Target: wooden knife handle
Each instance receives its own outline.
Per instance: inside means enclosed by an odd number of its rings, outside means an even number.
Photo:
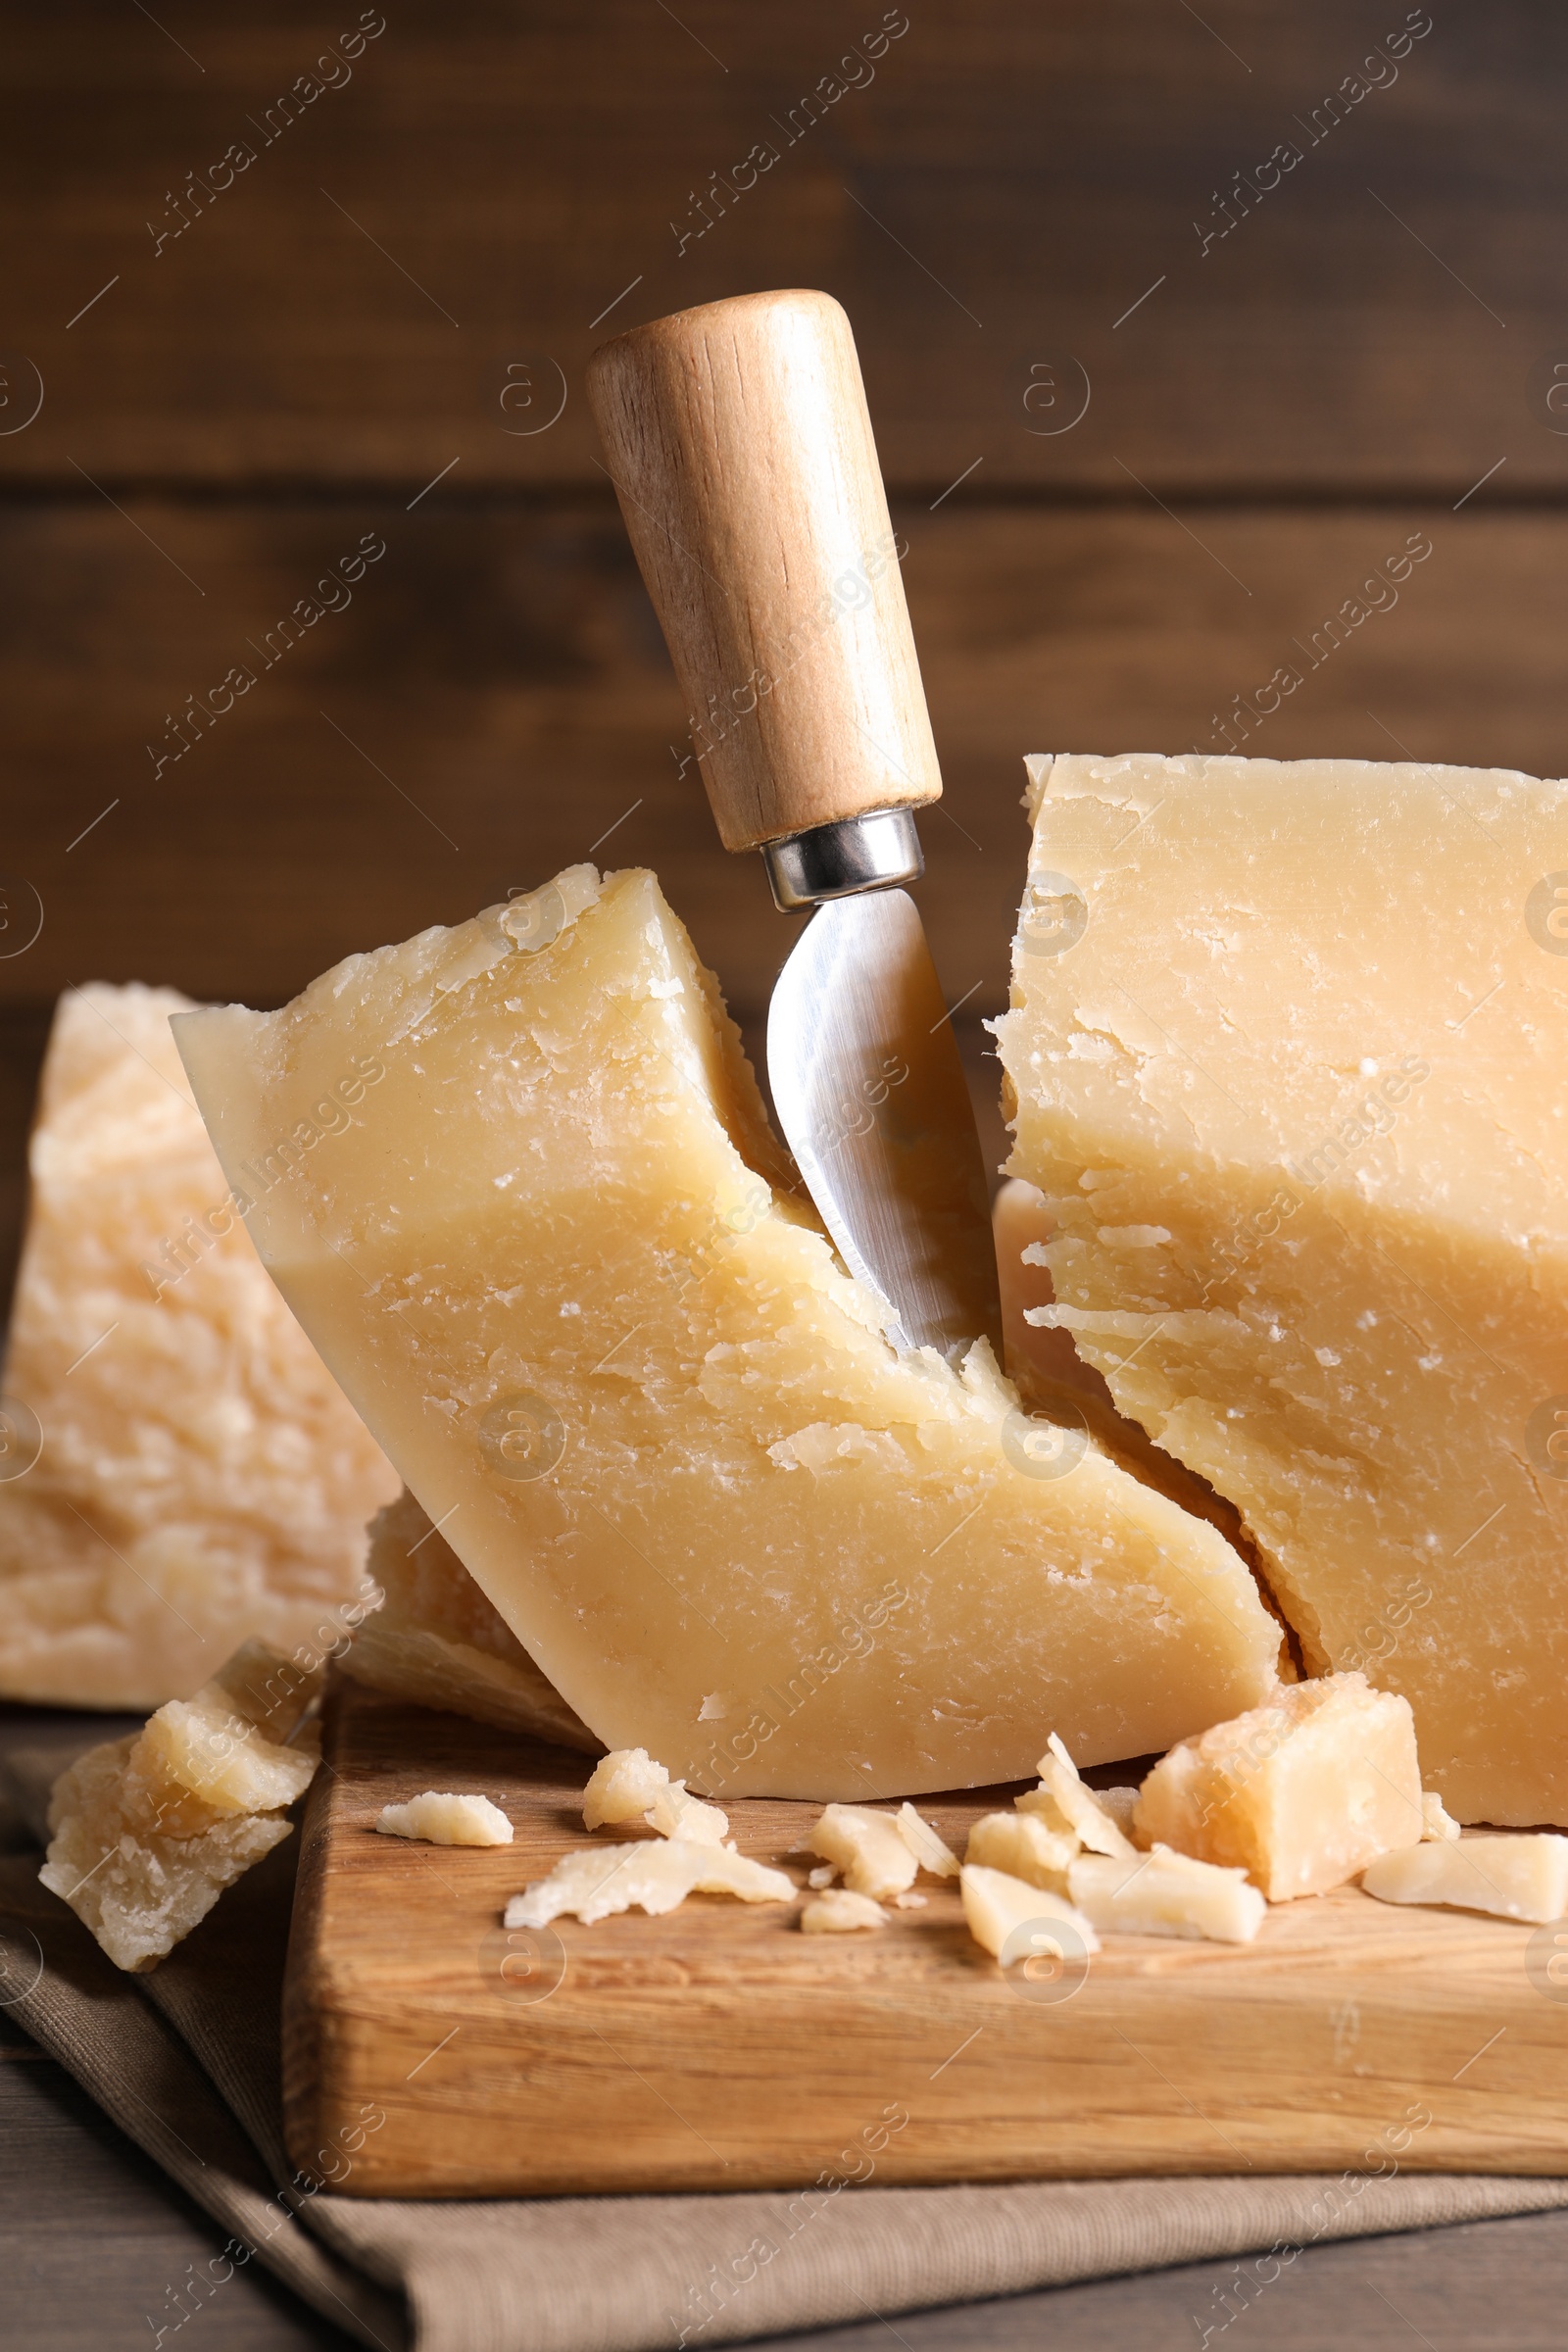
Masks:
[[[633,547],[670,649],[711,807],[725,847],[738,851],[876,809],[928,803],[940,797],[941,781],[853,334],[842,307],[820,291],[778,291],[725,300],[650,322],[604,345],[590,360],[586,386]]]

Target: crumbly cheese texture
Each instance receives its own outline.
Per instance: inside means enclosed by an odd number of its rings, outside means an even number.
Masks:
[[[1005,1966],[1049,1959],[1070,1964],[1100,1950],[1099,1938],[1089,1918],[1069,1901],[998,1869],[965,1862],[960,1873],[960,1896],[965,1919],[972,1937]]]
[[[1237,1505],[1312,1672],[1358,1667],[1410,1700],[1429,1782],[1460,1820],[1568,1823],[1568,1500],[1562,1335],[1568,1308],[1568,785],[1502,771],[1394,764],[1131,756],[1030,760],[1034,843],[1000,1047],[1016,1114],[1011,1169],[1045,1194],[1054,1225],[1045,1250],[1054,1302],[1034,1309],[1103,1374],[1118,1407]]]
[[[307,1789],[320,1757],[316,1724],[302,1719],[321,1680],[261,1642],[250,1642],[189,1701],[168,1701],[140,1732],[89,1750],[61,1776],[52,1792],[48,1821],[51,1837],[39,1880],[74,1909],[117,1967],[143,1974],[173,1948],[210,1910],[221,1892],[292,1832],[285,1810]]]
[[[1405,1847],[1383,1855],[1363,1873],[1363,1890],[1384,1902],[1457,1907],[1528,1922],[1548,1923],[1568,1915],[1568,1838],[1544,1833],[1434,1840]]]
[[[1080,1841],[1071,1831],[1052,1829],[1036,1814],[1015,1809],[1011,1812],[998,1811],[981,1816],[970,1829],[965,1849],[965,1863],[997,1870],[1030,1885],[1066,1895],[1066,1868],[1080,1850]]]
[[[374,1828],[384,1835],[455,1846],[493,1846],[511,1844],[514,1835],[512,1823],[502,1809],[483,1794],[427,1790],[403,1803],[383,1805]]]
[[[693,1797],[680,1782],[672,1782],[666,1768],[639,1748],[612,1751],[601,1760],[583,1791],[583,1818],[588,1830],[639,1818],[661,1836],[697,1843],[718,1845],[727,1841],[729,1823],[722,1809]]]
[[[1240,1943],[1254,1939],[1266,1914],[1265,1898],[1241,1870],[1200,1861],[1156,1844],[1148,1855],[1124,1857],[1083,1853],[1068,1866],[1067,1886],[1070,1897],[1100,1931]]]
[[[549,1682],[417,1502],[406,1491],[371,1521],[366,1571],[372,1590],[383,1596],[371,1615],[367,1613],[342,1660],[345,1671],[361,1682],[417,1705],[451,1712],[596,1756],[603,1746]]]
[[[1407,1699],[1370,1688],[1363,1674],[1348,1673],[1282,1688],[1265,1705],[1179,1744],[1152,1768],[1140,1792],[1135,1823],[1142,1844],[1160,1843],[1206,1862],[1242,1867],[1270,1902],[1321,1893],[1347,1882],[1379,1854],[1419,1840],[1427,1832],[1413,1720]]]
[[[62,997],[51,1031],[29,1154],[30,1203],[6,1357],[4,1388],[43,1432],[33,1466],[0,1478],[0,1696],[101,1708],[149,1708],[197,1687],[248,1634],[286,1649],[334,1642],[362,1586],[365,1520],[397,1490],[395,1476],[260,1265],[193,1102],[168,1021],[191,1003],[172,990],[92,985]],[[0,1468],[10,1472],[32,1450],[28,1428],[7,1426]],[[346,1126],[353,1112],[339,1102],[331,1114]]]
[[[904,1835],[899,1817],[871,1808],[836,1802],[827,1806],[812,1828],[806,1845],[841,1871],[846,1886],[852,1891],[880,1902],[910,1888],[919,1869],[918,1854]]]
[[[789,1875],[725,1848],[662,1838],[623,1844],[595,1846],[564,1856],[546,1878],[510,1899],[504,1915],[506,1927],[539,1928],[569,1912],[586,1924],[637,1907],[654,1916],[675,1909],[692,1891],[727,1894],[749,1902],[791,1901],[798,1891]]]
[[[804,1905],[800,1921],[801,1932],[807,1935],[851,1933],[878,1929],[886,1924],[887,1915],[880,1905],[866,1896],[846,1888],[837,1888],[815,1895]]]
[[[1246,1567],[1220,1536],[1089,1448],[1064,1477],[1041,1477],[1019,1447],[1016,1399],[979,1344],[960,1374],[933,1354],[897,1355],[878,1300],[847,1276],[789,1177],[718,993],[649,874],[577,867],[530,897],[342,964],[276,1014],[227,1007],[185,1015],[176,1034],[212,1134],[234,1182],[256,1170],[251,1227],[265,1263],[413,1492],[550,1682],[607,1747],[644,1745],[700,1792],[849,1798],[876,1787],[908,1792],[1020,1778],[1054,1721],[1088,1761],[1152,1750],[1253,1702],[1272,1682],[1280,1642]],[[350,1132],[280,1154],[279,1140],[310,1134],[310,1105],[353,1058],[383,1070]]]

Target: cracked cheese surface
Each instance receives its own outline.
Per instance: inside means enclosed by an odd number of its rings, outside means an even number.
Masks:
[[[978,1349],[961,1377],[936,1356],[899,1358],[882,1335],[879,1302],[844,1274],[810,1211],[792,1198],[734,1027],[651,874],[576,867],[529,898],[341,964],[276,1014],[222,1007],[186,1015],[177,1038],[230,1182],[252,1192],[251,1231],[280,1289],[426,1512],[558,1692],[609,1749],[642,1746],[709,1796],[873,1797],[1021,1778],[1055,1724],[1085,1762],[1155,1749],[1255,1702],[1271,1688],[1280,1640],[1245,1565],[1220,1536],[1089,1447],[1065,1477],[1040,1477],[1008,1451],[1015,1396]],[[379,1070],[347,1131],[310,1142],[312,1104],[351,1061]]]
[[[1506,1824],[1568,1820],[1568,785],[1507,772],[1399,764],[1139,757],[1031,760],[1035,836],[1001,1049],[1017,1113],[1011,1170],[1042,1190],[1056,1222],[1045,1249],[1055,1303],[1034,1311],[1068,1332],[1127,1414],[1238,1506],[1312,1671],[1357,1667],[1411,1701],[1426,1779],[1458,1817]]]

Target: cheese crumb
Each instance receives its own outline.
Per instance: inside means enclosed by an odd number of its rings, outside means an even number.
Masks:
[[[1451,1841],[1460,1838],[1460,1825],[1447,1813],[1440,1795],[1433,1791],[1422,1791],[1421,1804],[1423,1825],[1422,1836],[1424,1840]]]
[[[426,1790],[405,1803],[384,1805],[374,1826],[380,1834],[447,1845],[491,1846],[510,1844],[513,1840],[513,1826],[504,1812],[483,1794]]]
[[[1053,1948],[1065,1961],[1101,1949],[1093,1924],[1072,1903],[997,1869],[965,1863],[960,1871],[960,1893],[966,1922],[973,1938],[1000,1960],[1007,1952],[1007,1966]],[[1054,1940],[1052,1930],[1071,1931]]]
[[[1085,1853],[1068,1866],[1068,1894],[1098,1928],[1105,1932],[1174,1936],[1241,1943],[1255,1938],[1267,1909],[1263,1895],[1248,1880],[1246,1872],[1197,1860],[1156,1843],[1148,1855],[1126,1858]]]
[[[210,1911],[220,1892],[292,1833],[285,1808],[306,1791],[320,1759],[317,1725],[303,1720],[322,1681],[265,1643],[247,1642],[191,1700],[167,1702],[137,1734],[88,1750],[55,1782],[49,1811],[50,1843],[39,1880],[74,1909],[117,1967],[145,1974]]]
[[[1048,1753],[1039,1759],[1040,1788],[1016,1799],[1019,1810],[1041,1814],[1050,1828],[1070,1831],[1090,1851],[1107,1856],[1132,1857],[1137,1850],[1096,1792],[1083,1784],[1063,1742],[1054,1732],[1048,1740]]]
[[[671,1781],[666,1768],[641,1748],[612,1750],[597,1766],[583,1791],[583,1818],[588,1830],[640,1818],[662,1837],[696,1844],[719,1846],[726,1842],[730,1824],[721,1808],[688,1794],[683,1781]]]
[[[922,1818],[911,1803],[905,1801],[896,1819],[900,1834],[914,1855],[919,1866],[935,1876],[943,1878],[956,1878],[960,1869],[957,1858],[932,1826]]]
[[[823,1864],[811,1869],[808,1875],[808,1886],[813,1889],[820,1889],[830,1886],[838,1876],[836,1865]]]
[[[1365,1891],[1385,1902],[1453,1907],[1535,1923],[1554,1922],[1568,1914],[1568,1838],[1549,1833],[1431,1840],[1382,1854],[1365,1871],[1360,1882]]]
[[[670,1780],[666,1768],[651,1759],[646,1749],[638,1748],[611,1750],[596,1767],[583,1791],[583,1820],[588,1830],[644,1817]]]
[[[807,1840],[808,1848],[839,1867],[850,1890],[882,1901],[909,1887],[917,1874],[917,1858],[902,1833],[899,1817],[856,1804],[832,1803],[823,1810]]]
[[[1138,1787],[1120,1786],[1096,1791],[1100,1805],[1128,1838],[1136,1845],[1139,1841],[1135,1830],[1134,1817],[1141,1792]]]
[[[1024,1882],[1064,1896],[1067,1892],[1066,1870],[1081,1848],[1073,1832],[1053,1830],[1035,1813],[996,1811],[978,1818],[968,1835],[965,1862],[999,1870]]]
[[[913,1891],[905,1891],[892,1898],[894,1907],[901,1909],[912,1909],[928,1907],[929,1898],[923,1893]]]
[[[637,1906],[655,1916],[672,1911],[693,1891],[730,1894],[748,1902],[790,1901],[798,1891],[789,1875],[723,1848],[669,1838],[581,1849],[563,1858],[547,1877],[509,1900],[503,1920],[507,1928],[538,1928],[568,1912],[587,1924]]]
[[[880,1928],[886,1924],[886,1912],[868,1897],[847,1888],[838,1888],[818,1895],[806,1904],[799,1925],[803,1934],[838,1934]]]

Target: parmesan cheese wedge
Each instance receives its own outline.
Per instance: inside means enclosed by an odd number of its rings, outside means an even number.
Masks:
[[[892,1349],[880,1300],[848,1277],[791,1179],[716,989],[649,874],[579,868],[468,923],[349,959],[275,1014],[229,1007],[183,1015],[176,1034],[220,1155],[236,1184],[253,1170],[250,1225],[265,1263],[416,1495],[550,1683],[607,1747],[644,1746],[699,1792],[854,1798],[877,1787],[906,1793],[1022,1778],[1053,1720],[1087,1761],[1149,1751],[1252,1703],[1272,1683],[1281,1642],[1245,1564],[1221,1537],[1090,1448],[1040,1476],[1013,1395],[978,1342],[963,1368]],[[311,1104],[351,1055],[383,1071],[348,1131],[311,1147]]]
[[[92,985],[62,997],[51,1029],[29,1152],[30,1203],[12,1314],[0,1412],[0,1696],[44,1703],[145,1710],[197,1689],[248,1635],[320,1660],[364,1615],[364,1521],[396,1492],[397,1479],[262,1269],[208,1140],[170,1032],[170,1015],[191,1005],[173,990]],[[345,1132],[374,1091],[346,1061],[318,1114]]]
[[[1568,1130],[1560,1076],[1568,1063],[1567,782],[1423,763],[1136,757],[1030,759],[1034,841],[1000,1047],[1016,1114],[1011,1169],[1046,1198],[1053,1303],[1023,1310],[1070,1337],[1129,1417],[1237,1506],[1312,1673],[1358,1668],[1410,1701],[1428,1783],[1461,1821],[1568,1824]]]
[[[1281,1687],[1267,1704],[1178,1744],[1152,1769],[1140,1791],[1136,1822],[1142,1843],[1159,1843],[1207,1862],[1241,1866],[1272,1902],[1327,1891],[1351,1878],[1379,1853],[1409,1844],[1426,1833],[1412,1714],[1407,1699],[1372,1690],[1359,1672]]]
[[[1200,1938],[1234,1943],[1250,1942],[1256,1936],[1266,1911],[1264,1896],[1247,1879],[1246,1872],[1196,1860],[1157,1844],[1146,1855],[1123,1858],[1085,1853],[1068,1865],[1067,1882],[1070,1898],[1102,1932]]]
[[[1385,1902],[1456,1907],[1528,1922],[1548,1923],[1568,1916],[1568,1838],[1546,1833],[1445,1839],[1415,1844],[1380,1856],[1362,1875],[1364,1891]]]
[[[191,1700],[167,1702],[138,1734],[91,1749],[59,1777],[50,1798],[48,1853],[38,1878],[78,1915],[116,1966],[135,1974],[149,1971],[199,1923],[223,1890],[292,1833],[284,1809],[306,1791],[320,1759],[316,1723],[301,1721],[322,1679],[257,1642],[247,1642]]]
[[[966,1922],[975,1940],[1006,1965],[1054,1953],[1068,1962],[1094,1953],[1101,1948],[1093,1924],[1083,1912],[1060,1896],[995,1869],[965,1862],[960,1873],[960,1894]]]
[[[380,1834],[453,1846],[493,1846],[511,1844],[514,1835],[511,1821],[497,1805],[481,1794],[427,1790],[403,1803],[383,1805],[374,1826]]]
[[[573,1914],[586,1925],[636,1906],[655,1916],[673,1910],[693,1891],[729,1894],[749,1902],[789,1901],[798,1890],[788,1875],[725,1848],[661,1838],[583,1849],[564,1857],[547,1877],[508,1901],[504,1922],[506,1928],[540,1928],[565,1913]]]

